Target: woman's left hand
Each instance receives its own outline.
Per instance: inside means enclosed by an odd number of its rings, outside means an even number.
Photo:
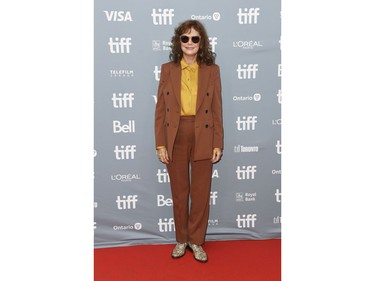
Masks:
[[[215,163],[219,161],[222,156],[222,150],[217,148],[216,147],[213,151],[213,156],[211,160],[213,164],[214,163]]]

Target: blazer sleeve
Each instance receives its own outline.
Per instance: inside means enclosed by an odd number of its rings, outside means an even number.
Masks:
[[[167,141],[165,127],[165,108],[164,91],[163,93],[164,86],[167,81],[168,76],[167,73],[167,68],[164,64],[161,67],[161,72],[158,89],[157,97],[157,101],[155,111],[154,129],[155,131],[155,145],[156,147],[163,146],[167,147]]]
[[[214,128],[214,132],[213,147],[215,148],[219,148],[223,149],[224,145],[224,135],[223,122],[222,107],[222,103],[221,84],[220,69],[218,65],[215,65],[215,69],[213,74],[214,84],[214,92],[212,104],[213,116]]]

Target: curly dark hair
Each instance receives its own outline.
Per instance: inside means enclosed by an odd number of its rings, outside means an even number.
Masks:
[[[180,62],[183,56],[183,51],[182,53],[181,47],[180,36],[185,33],[187,33],[193,28],[198,32],[201,37],[200,43],[199,50],[197,54],[197,62],[199,65],[203,63],[208,65],[215,64],[216,53],[212,52],[207,33],[205,28],[203,24],[196,20],[187,20],[182,22],[179,26],[175,28],[175,33],[171,40],[171,51],[169,57],[170,60],[176,63]]]

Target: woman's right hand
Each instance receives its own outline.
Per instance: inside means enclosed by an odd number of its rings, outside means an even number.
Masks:
[[[157,150],[157,154],[160,161],[165,164],[169,164],[169,160],[168,153],[166,148],[160,148]]]

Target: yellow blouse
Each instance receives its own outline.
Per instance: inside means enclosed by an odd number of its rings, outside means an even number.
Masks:
[[[181,76],[181,116],[194,116],[196,113],[196,106],[198,86],[198,64],[199,63],[195,62],[189,66],[183,58],[181,61],[181,67],[182,71]]]

